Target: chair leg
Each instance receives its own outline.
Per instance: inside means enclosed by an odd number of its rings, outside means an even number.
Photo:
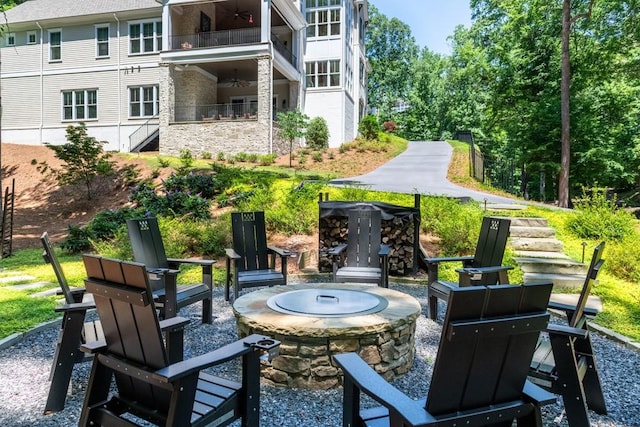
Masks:
[[[97,358],[94,358],[93,364],[80,417],[79,426],[89,426],[94,425],[93,421],[91,418],[91,411],[94,406],[102,404],[107,400],[112,380],[113,371],[99,362]]]
[[[259,425],[259,411],[260,407],[259,403],[260,395],[260,352],[256,351],[251,351],[242,357],[242,387],[244,395],[242,421],[241,423],[242,427],[250,427]]]
[[[359,425],[358,423],[360,408],[360,393],[358,389],[348,376],[345,375],[343,387],[343,427],[349,427]]]
[[[584,340],[579,340],[575,342],[576,351],[584,357],[586,361],[586,370],[582,382],[586,401],[588,408],[601,415],[607,415],[606,405],[597,368],[596,362],[594,355],[590,335]]]
[[[53,361],[51,375],[51,383],[44,413],[47,414],[59,411],[63,409],[65,404],[66,396],[74,365],[85,356],[80,352],[79,347],[82,341],[82,332],[85,315],[83,311],[65,313],[62,322],[61,336],[58,343]]]
[[[429,306],[428,313],[430,318],[435,321],[437,319],[438,309],[438,298],[435,296],[430,295],[428,298],[429,300]]]
[[[231,263],[229,258],[227,258],[226,263],[226,270],[225,291],[225,301],[229,301],[230,297],[231,276]]]
[[[212,267],[211,265],[202,265],[202,282],[208,287],[209,291],[209,298],[203,299],[202,304],[202,323],[211,324],[212,320],[212,298],[211,300],[213,286]]]

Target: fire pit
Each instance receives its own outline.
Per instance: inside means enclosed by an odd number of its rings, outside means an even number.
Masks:
[[[259,333],[271,336],[281,341],[280,355],[269,362],[265,362],[262,368],[262,376],[273,384],[282,386],[317,389],[327,389],[341,384],[341,371],[333,364],[332,355],[355,350],[371,366],[388,380],[407,372],[413,365],[415,322],[421,311],[419,302],[413,297],[393,290],[367,285],[326,283],[277,286],[248,293],[237,299],[233,306],[240,336]]]

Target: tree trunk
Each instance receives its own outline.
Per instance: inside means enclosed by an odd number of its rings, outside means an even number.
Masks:
[[[558,206],[566,208],[569,206],[569,181],[570,159],[570,84],[571,80],[570,57],[570,51],[569,47],[570,41],[571,19],[571,0],[563,0],[562,32],[561,87],[561,167],[559,176],[558,191]]]

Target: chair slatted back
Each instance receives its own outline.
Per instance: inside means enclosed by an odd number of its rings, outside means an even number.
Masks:
[[[348,214],[347,258],[346,264],[350,267],[369,267],[380,268],[380,263],[379,254],[381,243],[381,212],[377,210],[367,209],[349,209]]]
[[[131,242],[135,261],[143,264],[150,268],[169,268],[169,266],[159,227],[157,218],[143,218],[141,219],[127,219],[128,234]]]
[[[67,304],[72,304],[81,301],[76,301],[70,288],[59,261],[50,240],[47,232],[44,232],[41,236],[41,241],[44,248],[43,257],[46,262],[51,264]]]
[[[267,246],[264,212],[236,212],[232,213],[232,233],[233,247],[234,251],[242,257],[238,264],[238,271],[264,270],[269,268]]]
[[[540,331],[546,327],[549,317],[546,310],[553,284],[543,284],[525,284],[521,286],[503,285],[463,287],[453,288],[449,296],[448,307],[427,400],[426,411],[435,415],[459,411],[520,399]]]
[[[601,242],[594,250],[594,251],[581,293],[578,299],[575,310],[569,321],[569,325],[572,327],[580,327],[579,323],[584,319],[584,312],[589,295],[604,261],[602,257],[605,246],[605,242]]]
[[[83,259],[88,278],[85,282],[87,290],[93,293],[97,311],[101,321],[107,346],[107,353],[156,370],[168,366],[168,360],[156,311],[144,264],[127,262],[84,254]],[[170,398],[169,392],[134,379],[129,375],[121,374],[114,370],[115,378],[120,394],[134,400],[141,402],[146,406],[164,408],[168,406]]]
[[[469,267],[484,267],[501,266],[510,231],[510,220],[506,218],[484,217],[482,223],[475,252],[473,261]],[[498,273],[483,274],[483,279],[481,284],[485,285],[498,283]]]

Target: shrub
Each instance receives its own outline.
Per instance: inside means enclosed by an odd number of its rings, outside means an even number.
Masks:
[[[364,138],[370,140],[376,139],[379,129],[379,125],[375,116],[367,115],[360,122],[358,128],[360,135]]]
[[[317,152],[313,152],[311,157],[314,162],[322,162],[323,160],[323,156],[322,152],[316,151]]]
[[[266,166],[274,164],[276,159],[276,154],[265,154],[259,157],[259,164],[263,166]]]
[[[212,154],[209,152],[205,152],[207,151],[203,152],[202,151],[201,158],[207,160],[212,159]]]
[[[170,166],[170,162],[169,159],[161,158],[163,157],[158,156],[157,159],[160,168],[165,168]]]
[[[617,207],[615,194],[612,198],[607,198],[607,190],[602,188],[593,188],[589,190],[583,188],[582,193],[582,198],[574,201],[575,213],[567,220],[567,228],[579,238],[612,241],[620,241],[629,236],[635,235],[634,225],[634,217],[629,213]]]
[[[478,237],[483,214],[476,203],[461,203],[460,201],[443,197],[422,197],[421,202],[421,227],[425,232],[434,234],[439,238],[443,255],[448,256],[468,255],[474,252]]]
[[[223,161],[225,160],[225,156],[224,152],[218,152],[216,157],[218,161]]]
[[[307,127],[306,134],[306,141],[308,146],[312,148],[317,149],[328,148],[329,132],[327,123],[325,119],[321,117],[314,117],[309,123]]]
[[[387,133],[395,133],[397,129],[397,125],[395,121],[391,120],[384,122],[382,127],[384,132]]]
[[[244,152],[240,152],[236,154],[233,157],[236,162],[246,162],[248,157],[248,154]]]
[[[190,150],[186,149],[182,149],[179,156],[180,164],[176,170],[177,174],[182,175],[186,175],[192,167],[194,160],[193,155]]]
[[[247,161],[251,163],[257,163],[258,161],[258,154],[256,153],[251,153],[247,155]]]

